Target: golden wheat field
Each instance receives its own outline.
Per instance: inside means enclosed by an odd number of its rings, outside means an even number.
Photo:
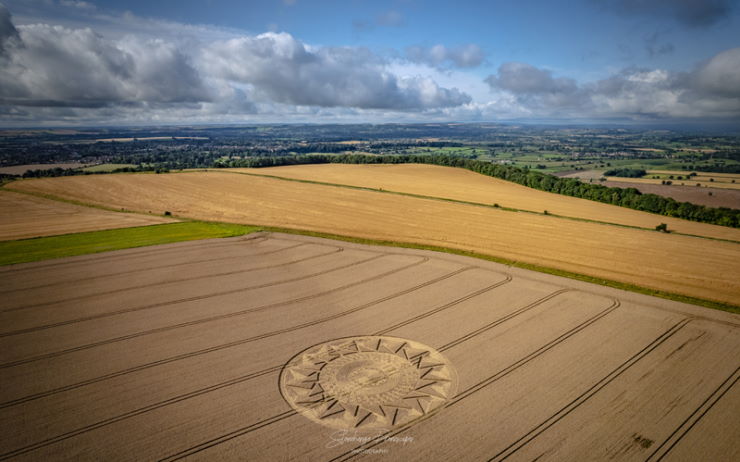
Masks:
[[[3,190],[0,194],[0,240],[9,240],[69,233],[148,225],[171,222],[174,220],[161,217],[124,213],[119,213],[50,200]]]
[[[253,169],[232,169],[243,172],[366,187],[487,204],[497,203],[501,206],[540,212],[546,210],[552,214],[641,227],[653,228],[660,223],[666,223],[670,229],[685,233],[740,241],[740,230],[657,215],[582,199],[536,190],[510,182],[485,176],[464,169],[418,164],[386,165],[359,165],[327,164],[321,165],[291,166]]]
[[[740,335],[737,315],[460,256],[421,250],[366,245],[278,233],[257,233],[246,236],[179,243],[1,267],[0,386],[0,460],[21,461],[359,461],[418,462],[441,461],[736,461],[740,453],[737,431]]]
[[[706,299],[735,303],[740,299],[740,247],[737,243],[565,219],[561,218],[375,192],[221,172],[193,172],[161,175],[113,175],[40,179],[14,183],[11,188],[49,194],[85,202],[138,211],[171,212],[176,215],[198,219],[302,229],[356,237],[434,245],[477,252],[504,258]]]

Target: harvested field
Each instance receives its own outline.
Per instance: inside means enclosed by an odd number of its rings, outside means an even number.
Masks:
[[[52,194],[77,200],[133,210],[171,210],[173,214],[198,219],[302,229],[365,238],[426,244],[472,251],[508,259],[705,299],[736,304],[740,298],[740,245],[735,243],[544,216],[448,202],[236,174],[200,172],[156,175],[114,175],[41,179],[15,183],[11,187]],[[740,230],[697,224],[727,237],[739,238]]]
[[[577,178],[583,181],[590,180],[596,181],[603,177],[603,170],[578,170],[574,171],[570,171],[555,173],[554,175],[559,177],[570,178]]]
[[[699,187],[696,186],[696,181],[685,180],[676,180],[670,185],[664,185],[658,181],[654,183],[636,183],[622,180],[629,180],[627,177],[617,181],[597,182],[600,184],[609,187],[634,188],[645,194],[655,194],[672,198],[680,202],[686,202],[713,207],[723,207],[740,209],[740,189],[716,188],[710,182]],[[564,174],[559,176],[571,178],[579,178],[586,183],[591,178],[596,183],[602,176],[603,170],[587,170]],[[684,175],[687,173],[683,172],[678,175]]]
[[[87,166],[90,164],[78,163],[58,163],[54,164],[33,164],[19,165],[7,167],[0,167],[0,173],[16,175],[21,175],[27,171],[34,170],[51,170],[56,168],[69,169],[73,169],[82,168]]]
[[[162,217],[123,213],[119,213],[56,201],[13,192],[6,190],[1,190],[0,196],[0,240],[7,240],[56,235],[70,233],[119,228],[141,226],[153,224],[173,222],[174,220]]]
[[[269,461],[358,460],[417,461],[440,460],[501,460],[732,461],[740,456],[736,419],[740,409],[740,316],[597,286],[475,259],[427,251],[368,246],[308,237],[262,233],[244,237],[173,244],[1,268],[0,401],[0,459],[13,461],[66,460],[228,460]]]
[[[320,165],[291,166],[255,169],[232,169],[250,173],[359,186],[489,204],[497,203],[501,206],[539,212],[546,210],[553,214],[634,226],[653,228],[661,222],[668,224],[669,228],[684,233],[729,239],[740,240],[740,230],[732,229],[662,216],[582,199],[545,192],[457,168],[413,164],[391,165],[357,165],[329,164]]]
[[[718,180],[716,176],[698,176],[690,179],[686,179],[680,180],[676,179],[672,180],[673,184],[678,184],[685,183],[685,185],[693,185],[695,188],[698,183],[701,188],[707,187],[735,190],[740,190],[740,182],[731,183],[731,179],[725,178]],[[608,181],[615,182],[625,182],[645,184],[661,184],[666,179],[655,179],[647,177],[639,178],[606,177]],[[715,178],[715,181],[710,181],[710,178]]]
[[[740,189],[732,189],[726,188],[722,189],[710,187],[697,187],[684,182],[690,186],[682,185],[680,181],[676,182],[672,185],[620,182],[608,181],[600,184],[610,187],[620,187],[624,188],[633,187],[646,194],[652,193],[672,198],[681,202],[686,202],[713,207],[725,207],[729,208],[740,209]]]

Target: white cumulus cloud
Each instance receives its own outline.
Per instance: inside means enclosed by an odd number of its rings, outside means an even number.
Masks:
[[[273,113],[277,111],[306,113],[290,106],[406,112],[468,104],[470,96],[454,87],[445,88],[426,75],[400,75],[394,72],[388,62],[366,49],[354,47],[317,47],[306,44],[287,33],[267,33],[259,35],[229,34],[227,38],[214,34],[202,39],[188,34],[181,39],[165,33],[160,38],[151,34],[117,34],[109,38],[88,27],[65,26],[40,23],[15,26],[7,9],[0,4],[0,105],[5,118],[16,119],[53,116],[68,120],[85,113],[103,116],[107,114],[102,108],[119,107],[122,113],[129,109],[147,111],[153,120],[160,115],[170,118],[180,110],[189,117],[198,112],[205,115],[218,113],[247,115],[257,112]],[[122,25],[137,18],[122,18]]]

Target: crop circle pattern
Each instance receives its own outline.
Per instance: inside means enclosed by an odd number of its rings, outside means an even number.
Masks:
[[[282,369],[279,382],[282,395],[292,408],[313,421],[329,427],[341,429],[386,429],[399,426],[439,410],[455,394],[457,387],[457,375],[455,369],[443,355],[430,347],[412,340],[385,336],[360,336],[332,340],[311,347],[295,355]]]

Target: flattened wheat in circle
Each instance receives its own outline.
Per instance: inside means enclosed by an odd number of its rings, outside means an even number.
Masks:
[[[282,369],[279,382],[282,395],[295,410],[315,422],[334,428],[385,429],[401,425],[430,413],[443,405],[455,394],[457,386],[457,374],[447,359],[434,349],[413,340],[382,336],[363,336],[336,339],[309,348],[294,356]]]

